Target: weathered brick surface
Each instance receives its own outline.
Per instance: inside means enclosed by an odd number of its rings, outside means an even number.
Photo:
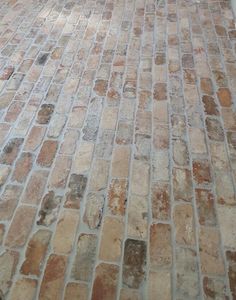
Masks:
[[[77,299],[109,300],[174,299],[235,299],[236,205],[236,38],[235,21],[229,1],[165,0],[104,0],[56,1],[2,0],[0,8],[0,278],[0,299],[70,300]]]

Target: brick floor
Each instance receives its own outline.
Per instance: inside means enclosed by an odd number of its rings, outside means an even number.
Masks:
[[[236,200],[235,196],[236,164],[236,39],[235,21],[228,0],[2,0],[0,8],[0,288],[0,298],[14,300],[79,300],[143,300],[236,299]]]

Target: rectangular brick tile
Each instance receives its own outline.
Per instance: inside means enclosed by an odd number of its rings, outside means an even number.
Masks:
[[[97,159],[94,163],[91,175],[90,184],[90,190],[95,191],[99,191],[105,189],[107,185],[109,168],[109,162],[105,160],[99,159]]]
[[[12,177],[13,180],[18,182],[21,183],[25,182],[28,175],[32,167],[33,163],[34,157],[31,153],[27,152],[23,152],[17,161],[15,167]]]
[[[99,228],[100,224],[101,226],[101,221],[103,216],[103,212],[105,200],[105,198],[102,194],[94,193],[90,193],[87,195],[85,211],[83,218],[84,223],[86,223],[90,229],[94,229]]]
[[[141,134],[136,134],[135,137],[135,153],[134,155],[135,159],[140,160],[146,160],[146,161],[150,160],[151,150],[151,138],[149,135]]]
[[[235,190],[234,187],[232,178],[230,173],[222,171],[223,172],[217,171],[215,173],[216,193],[217,197],[217,201],[219,204],[234,205],[236,204]]]
[[[150,167],[148,163],[142,161],[136,160],[134,160],[133,163],[132,167],[131,184],[131,192],[134,194],[142,196],[147,196],[149,192],[150,171]],[[142,174],[142,176],[139,175]]]
[[[148,111],[140,110],[139,109],[136,115],[136,120],[135,129],[136,133],[145,134],[151,134],[152,130],[152,113]]]
[[[64,285],[64,279],[66,270],[67,262],[67,258],[64,256],[57,255],[55,254],[51,254],[48,259],[46,267],[41,285],[40,290],[39,296],[39,300],[47,299],[50,300],[57,300],[61,299]]]
[[[151,198],[152,202],[152,217],[155,219],[164,221],[165,219],[166,221],[170,219],[170,188],[168,183],[162,182],[156,182],[158,183],[153,183],[152,190],[152,194]]]
[[[64,300],[73,300],[71,299],[81,300],[88,299],[88,296],[89,292],[88,287],[86,284],[82,283],[69,282],[66,287],[65,292]]]
[[[184,299],[185,297],[190,298],[196,299],[200,297],[200,289],[198,273],[197,257],[196,252],[195,250],[187,248],[177,248],[176,251],[176,285],[177,299]]]
[[[0,289],[3,294],[2,297],[8,292],[12,284],[13,275],[15,274],[16,269],[19,259],[19,253],[15,251],[7,250],[2,253],[1,252],[0,259],[1,270],[0,281]]]
[[[68,254],[71,252],[79,220],[79,216],[77,211],[75,209],[74,211],[68,210],[63,210],[60,215],[58,219],[58,222],[55,231],[54,238],[52,243],[53,247],[55,253],[59,253]]]
[[[189,156],[187,144],[184,140],[180,139],[173,139],[172,142],[173,155],[173,159],[174,163],[178,166],[188,166],[189,164]]]
[[[51,174],[49,181],[49,187],[52,188],[65,188],[68,176],[70,171],[71,165],[72,162],[70,158],[65,156],[58,156],[55,162],[55,165]]]
[[[208,161],[206,160],[193,160],[193,175],[194,179],[197,184],[208,184],[212,182],[210,166]]]
[[[223,260],[220,248],[220,237],[218,229],[213,227],[205,227],[201,226],[199,234],[199,247],[200,255],[201,267],[202,273],[207,274],[218,275],[222,275],[226,272],[225,271]]]
[[[153,107],[153,112],[154,122],[157,123],[162,123],[167,124],[169,119],[168,112],[168,105],[167,101],[157,101],[159,102],[154,102]]]
[[[103,112],[101,120],[101,128],[105,130],[112,130],[114,131],[116,127],[118,112],[118,108],[114,107],[105,107],[103,111]]]
[[[120,292],[120,300],[130,300],[128,299],[137,300],[141,300],[141,296],[139,292],[140,291],[138,291],[131,289],[126,288],[122,288]]]
[[[25,192],[23,196],[22,201],[23,202],[36,205],[39,204],[39,203],[42,198],[46,184],[49,173],[47,171],[43,170],[37,170],[39,171],[34,171],[31,176],[26,187]]]
[[[225,145],[221,143],[217,143],[213,142],[214,143],[210,143],[210,152],[212,164],[212,166],[215,172],[218,171],[228,171],[229,169],[229,162],[226,150],[226,146]]]
[[[125,242],[124,255],[123,264],[123,268],[122,281],[125,286],[132,288],[137,289],[142,285],[145,275],[146,255],[147,249],[146,242],[144,241],[131,239],[127,239]]]
[[[116,139],[116,143],[120,145],[128,145],[132,143],[133,137],[133,127],[131,123],[124,121],[120,121],[118,124],[117,134]]]
[[[121,255],[122,247],[122,243],[124,232],[124,224],[122,220],[116,218],[110,217],[106,217],[103,222],[101,238],[101,241],[99,253],[99,258],[102,260],[112,262],[119,262]]]
[[[18,279],[15,283],[13,287],[10,295],[10,299],[13,300],[23,299],[28,300],[34,300],[35,298],[37,285],[37,281],[33,279],[25,278],[21,278],[23,279]]]
[[[3,149],[3,151],[0,158],[0,163],[10,165],[12,165],[16,158],[19,153],[21,146],[24,140],[23,138],[16,138],[9,140],[9,141]]]
[[[171,235],[171,228],[169,224],[163,224],[160,223],[156,224],[152,224],[150,227],[150,256],[151,268],[154,269],[160,267],[170,267],[172,263],[172,256]]]
[[[217,221],[216,220],[216,216],[214,200],[214,196],[211,191],[203,189],[196,189],[195,191],[196,199],[198,214],[198,219],[200,224],[203,225],[216,225]]]
[[[113,177],[122,178],[128,177],[129,171],[129,164],[131,152],[130,147],[115,147],[113,151],[112,166],[112,175]]]
[[[68,122],[68,126],[74,128],[80,128],[84,125],[83,124],[85,117],[86,112],[86,108],[82,106],[74,106],[69,116]]]
[[[48,226],[55,222],[58,216],[60,205],[62,198],[62,197],[55,195],[56,194],[52,191],[50,191],[43,197],[42,201],[41,208],[38,214],[38,216],[37,225],[41,225]]]
[[[66,155],[70,155],[74,154],[77,142],[78,142],[79,138],[79,133],[77,131],[73,130],[69,130],[65,133],[64,138],[64,139],[60,148],[60,154]]]
[[[87,176],[83,175],[73,174],[71,174],[69,181],[68,187],[69,191],[66,194],[66,200],[64,206],[64,207],[68,208],[79,209],[80,207],[80,203],[83,199],[85,192],[85,191],[87,184]]]
[[[225,248],[226,247],[230,247],[235,248],[236,246],[236,229],[235,225],[236,215],[236,207],[234,206],[219,205],[218,207],[217,205],[217,210],[219,223],[219,227],[221,232],[222,238],[222,242]]]
[[[160,298],[164,300],[170,300],[171,298],[171,276],[170,272],[166,271],[160,271],[162,270],[155,272],[149,272],[148,283],[148,299],[153,300],[159,299]]]
[[[119,268],[118,266],[110,264],[101,263],[96,267],[95,274],[95,278],[93,284],[92,291],[92,295],[91,300],[95,300],[100,298],[106,300],[111,300],[116,299],[118,282]]]
[[[17,208],[17,209],[6,237],[5,244],[6,246],[11,247],[22,247],[25,243],[28,237],[32,227],[36,213],[36,209],[35,208],[28,206],[22,205]]]
[[[220,299],[229,299],[229,295],[228,293],[227,286],[223,279],[219,278],[213,278],[206,276],[203,279],[203,284],[204,298],[208,300],[213,299],[218,297]]]
[[[192,205],[188,204],[179,204],[181,205],[176,205],[174,208],[174,215],[173,215],[175,227],[176,236],[175,238],[177,243],[184,245],[188,245],[190,246],[195,244],[195,226],[193,209]]]
[[[169,147],[169,129],[167,125],[163,124],[155,124],[155,126],[153,129],[153,145],[155,150],[161,150],[168,149]]]
[[[95,146],[91,143],[86,142],[82,142],[79,147],[79,148],[76,152],[73,164],[73,171],[80,174],[89,171],[91,165],[94,147]]]
[[[38,164],[44,167],[49,167],[52,165],[53,161],[54,160],[58,145],[58,142],[53,140],[45,140],[40,150],[37,160],[37,164]]]
[[[7,181],[7,177],[8,178],[11,171],[11,168],[8,166],[0,165],[0,187],[2,187],[5,183]]]
[[[28,244],[25,255],[25,259],[21,267],[20,272],[25,275],[34,275],[38,276],[40,275],[43,264],[48,247],[51,236],[51,231],[47,230],[40,229],[33,235]]]
[[[25,104],[23,102],[17,101],[12,101],[11,104],[8,109],[4,119],[5,122],[12,123],[16,121],[20,114]]]
[[[190,142],[191,146],[191,152],[195,154],[206,154],[207,152],[205,137],[203,130],[198,128],[190,128],[189,133]]]
[[[22,187],[15,185],[7,185],[1,197],[0,206],[0,218],[2,221],[11,219],[21,195],[22,191]]]
[[[5,141],[6,138],[10,129],[10,125],[5,123],[0,123],[0,146],[2,146]]]
[[[154,181],[168,181],[169,179],[170,174],[169,173],[169,155],[167,151],[154,151],[153,155],[152,168],[152,176]]]
[[[84,233],[79,236],[78,242],[76,250],[76,255],[74,260],[73,265],[71,276],[74,280],[90,281],[92,277],[93,269],[94,265],[95,265],[97,241],[97,236],[93,234],[86,234]]]
[[[193,191],[192,184],[191,173],[190,171],[186,169],[174,168],[173,171],[173,185],[174,199],[176,200],[191,201],[191,200],[193,196]]]
[[[50,125],[47,136],[50,138],[58,138],[61,134],[63,128],[64,128],[66,120],[66,116],[62,114],[57,114],[59,113],[55,114],[50,122]]]
[[[113,215],[123,216],[125,214],[127,198],[127,194],[128,184],[126,179],[113,179],[110,184],[108,192],[108,204],[110,211]]]
[[[24,148],[25,151],[34,151],[38,148],[42,141],[46,131],[46,127],[34,126],[31,130],[26,141]]]
[[[135,195],[130,195],[128,202],[128,234],[130,237],[137,238],[146,238],[147,236],[148,220],[148,202],[147,197]]]

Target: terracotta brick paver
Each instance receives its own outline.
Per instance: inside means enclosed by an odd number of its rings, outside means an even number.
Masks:
[[[228,0],[1,0],[0,9],[0,300],[202,300],[236,300],[236,37],[235,20]]]

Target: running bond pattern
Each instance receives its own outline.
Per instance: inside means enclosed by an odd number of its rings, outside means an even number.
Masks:
[[[236,38],[235,21],[228,0],[6,0],[2,0],[0,10],[0,271],[0,299],[33,300],[81,299],[104,300],[236,299],[236,200],[235,196],[236,164]]]

